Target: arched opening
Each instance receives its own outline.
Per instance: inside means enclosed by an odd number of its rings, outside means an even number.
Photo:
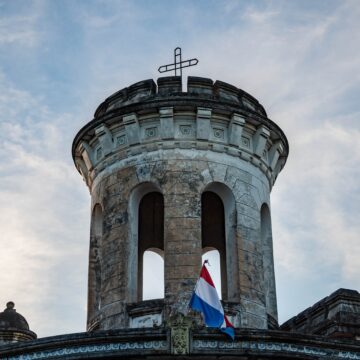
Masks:
[[[208,260],[208,266],[207,268],[211,276],[220,299],[222,299],[222,290],[221,277],[220,258],[220,254],[218,250],[210,248],[205,248],[204,250],[203,248],[202,262],[204,263],[205,260]]]
[[[276,290],[274,269],[273,250],[272,230],[271,225],[271,218],[270,211],[267,204],[263,204],[261,208],[261,238],[263,258],[264,283],[265,287],[266,306],[267,308],[268,314],[272,316],[277,321],[277,309]]]
[[[164,296],[164,266],[163,251],[159,251],[159,249],[153,249],[151,248],[143,252],[143,278],[142,299],[145,300],[163,298]]]
[[[96,315],[97,311],[101,308],[101,251],[103,231],[103,213],[102,208],[100,204],[96,204],[93,209],[91,220],[91,227],[89,259],[88,289],[88,321],[92,319]]]
[[[202,246],[203,250],[210,249],[216,249],[219,253],[220,260],[221,286],[221,291],[222,299],[227,300],[227,271],[226,250],[225,227],[225,215],[223,202],[217,194],[211,191],[206,191],[202,193],[201,202],[201,215],[202,219],[201,223],[202,235]]]
[[[143,287],[144,281],[143,276],[144,268],[144,253],[148,250],[150,250],[156,254],[163,254],[164,250],[164,202],[163,195],[158,192],[149,192],[141,198],[139,205],[138,216],[138,293],[138,300],[144,300]],[[164,284],[164,276],[160,280],[163,288]],[[149,254],[145,257],[148,261]],[[146,286],[151,285],[146,282]],[[145,270],[149,270],[147,266]],[[162,260],[162,266],[164,266]]]
[[[214,249],[219,250],[221,275],[221,285],[222,299],[230,301],[240,301],[240,295],[239,272],[238,256],[237,219],[235,198],[232,192],[226,185],[219,182],[214,182],[207,185],[202,194],[202,243],[203,253],[209,249]]]

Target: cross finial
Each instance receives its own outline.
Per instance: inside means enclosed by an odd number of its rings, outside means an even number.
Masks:
[[[174,63],[165,65],[159,67],[158,70],[161,73],[172,71],[175,71],[175,76],[179,75],[178,74],[182,77],[182,69],[186,67],[194,66],[198,64],[198,59],[194,58],[187,60],[182,61],[181,47],[176,47],[174,50]]]

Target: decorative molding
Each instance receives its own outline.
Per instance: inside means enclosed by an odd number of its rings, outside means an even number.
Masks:
[[[360,360],[360,352],[339,350],[317,346],[311,346],[289,343],[280,342],[248,341],[205,340],[195,339],[192,343],[192,352],[189,348],[189,340],[188,336],[191,325],[191,319],[182,316],[181,320],[177,315],[171,327],[171,349],[173,354],[178,355],[182,355],[192,353],[200,354],[215,353],[219,350],[223,354],[232,354],[240,352],[245,352],[249,354],[258,352],[263,353],[271,352],[273,357],[278,353],[283,355],[287,353],[294,357],[303,355],[316,357],[318,359],[345,359]],[[137,341],[115,342],[100,344],[91,344],[75,346],[71,346],[40,351],[35,351],[12,356],[7,356],[6,360],[26,360],[49,359],[64,359],[78,355],[85,359],[87,355],[104,354],[114,352],[121,351],[124,356],[127,353],[140,352],[167,352],[169,349],[167,340],[153,340],[151,341]]]
[[[217,128],[213,128],[213,133],[214,137],[218,139],[222,139],[223,141],[224,137],[224,129]]]
[[[246,351],[253,350],[263,352],[269,352],[267,351],[283,353],[302,354],[324,357],[322,358],[328,358],[351,359],[360,360],[360,353],[346,351],[342,351],[312,346],[306,346],[294,344],[275,342],[244,341],[233,341],[231,342],[227,341],[205,340],[193,340],[193,350],[229,350]]]
[[[62,358],[66,359],[70,355],[80,355],[102,353],[118,351],[150,350],[167,350],[168,348],[166,340],[161,340],[157,341],[147,341],[139,342],[141,341],[112,343],[78,346],[70,347],[66,347],[59,349],[48,350],[35,352],[30,353],[21,355],[7,357],[7,360],[32,360],[41,359],[58,358]]]
[[[145,137],[148,138],[153,138],[157,137],[158,133],[158,131],[157,127],[149,127],[151,128],[146,128],[145,131]]]
[[[126,136],[124,133],[123,135],[117,136],[116,139],[116,145],[117,147],[126,145],[127,141]]]
[[[246,137],[247,136],[242,136],[241,139],[242,146],[247,147],[245,148],[250,148],[250,138]]]
[[[168,323],[171,329],[171,350],[172,354],[179,355],[184,355],[189,354],[190,350],[190,329],[193,323],[192,319],[183,315],[179,313],[172,317],[171,317]]]
[[[190,137],[193,135],[193,129],[191,125],[180,125],[179,128],[180,132],[183,136]]]
[[[99,106],[95,113],[95,119],[100,121],[91,122],[81,129],[75,138],[73,146],[73,158],[82,157],[88,171],[88,182],[89,186],[104,168],[102,163],[97,163],[95,170],[96,156],[95,152],[97,146],[102,146],[103,154],[107,164],[113,163],[117,160],[149,151],[154,151],[158,149],[193,148],[189,143],[182,143],[177,141],[199,140],[195,146],[200,149],[219,152],[225,152],[248,162],[251,157],[255,157],[258,162],[253,164],[261,169],[268,178],[270,187],[285,164],[288,154],[288,146],[286,138],[281,129],[269,119],[263,107],[254,97],[233,85],[218,81],[214,83],[211,79],[195,77],[188,77],[188,92],[178,96],[173,96],[173,85],[174,81],[170,79],[161,80],[160,92],[153,80],[146,80],[138,82],[111,95]],[[145,126],[150,126],[149,120],[157,122],[157,137],[147,139],[144,132]],[[220,127],[224,127],[224,141],[214,135],[211,120],[220,120]],[[117,139],[119,128],[126,134],[126,143],[118,143]],[[269,146],[274,142],[280,141],[283,149],[273,152]],[[267,159],[263,159],[263,149],[268,150]],[[80,142],[89,142],[86,151]],[[142,112],[144,100],[146,104],[146,112]],[[243,134],[251,140],[243,140]],[[181,91],[177,84],[176,92]],[[244,133],[245,127],[250,133]],[[271,132],[269,137],[266,132]],[[145,144],[141,146],[143,139]],[[218,145],[221,141],[223,146]]]
[[[96,177],[108,166],[119,160],[142,153],[155,151],[159,149],[192,148],[202,150],[208,150],[216,152],[223,152],[246,161],[250,161],[262,171],[268,179],[271,188],[286,161],[287,154],[285,144],[279,139],[270,145],[268,136],[270,132],[266,126],[259,126],[255,134],[244,132],[244,126],[247,122],[247,118],[234,112],[230,117],[219,118],[220,122],[211,122],[212,114],[211,109],[198,107],[191,117],[184,119],[174,117],[174,107],[164,107],[157,110],[159,123],[155,122],[157,117],[152,118],[152,123],[142,121],[135,112],[122,116],[124,126],[119,132],[118,127],[113,128],[100,125],[96,128],[96,134],[91,141],[92,146],[86,141],[79,143],[77,151],[77,158],[82,159],[81,163],[74,158],[78,168],[86,180],[86,184],[90,187]],[[196,139],[200,140],[193,144],[185,141]],[[227,128],[225,119],[229,121]],[[111,141],[111,151],[108,153]],[[97,152],[100,146],[102,151]],[[261,151],[258,155],[255,151]]]

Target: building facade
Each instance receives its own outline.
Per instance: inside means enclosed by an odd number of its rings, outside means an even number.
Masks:
[[[228,359],[242,358],[263,359],[267,358],[300,359],[360,359],[359,332],[360,294],[344,290],[324,301],[323,305],[290,320],[278,328],[271,223],[270,192],[287,159],[289,148],[285,134],[267,115],[263,107],[254,97],[230,84],[205,78],[188,77],[187,91],[182,92],[182,77],[166,77],[157,79],[141,81],[113,94],[98,107],[92,120],[79,131],[74,140],[72,150],[73,160],[91,193],[91,222],[89,264],[87,332],[29,341],[0,347],[0,355],[10,359],[64,358],[171,358],[175,357],[216,359],[224,356]],[[221,292],[225,311],[236,328],[236,338],[233,342],[216,330],[204,327],[199,316],[187,308],[200,271],[203,253],[216,249],[220,254]],[[153,251],[164,259],[164,298],[143,300],[143,260],[145,251]],[[322,331],[331,321],[331,331]]]
[[[116,93],[101,104],[95,113],[95,118],[77,133],[73,146],[73,156],[77,167],[89,188],[92,200],[92,211],[89,270],[88,330],[135,327],[141,324],[142,318],[151,316],[158,326],[175,313],[187,314],[189,301],[199,274],[202,254],[211,248],[220,252],[222,295],[234,324],[238,327],[266,329],[277,323],[277,315],[270,213],[270,192],[277,176],[285,163],[288,151],[287,140],[280,128],[268,118],[262,106],[253,97],[230,85],[219,81],[213,82],[209,79],[188,77],[188,92],[181,92],[181,77],[159,78],[157,86],[153,80],[142,81]],[[151,305],[148,313],[135,311],[127,305],[139,303],[144,311],[142,300],[142,267],[144,251],[150,249],[164,257],[165,291],[163,304],[159,305],[157,315]]]

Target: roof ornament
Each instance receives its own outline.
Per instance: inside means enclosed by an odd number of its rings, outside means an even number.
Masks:
[[[6,308],[5,311],[11,310],[15,310],[16,311],[14,308],[15,305],[14,302],[10,301],[6,304]]]
[[[174,50],[174,63],[165,65],[159,67],[158,70],[161,73],[172,71],[176,72],[175,73],[175,76],[179,76],[178,75],[182,77],[182,69],[187,67],[194,66],[198,64],[198,59],[194,58],[187,60],[182,60],[182,56],[181,49],[180,47],[176,47]]]

